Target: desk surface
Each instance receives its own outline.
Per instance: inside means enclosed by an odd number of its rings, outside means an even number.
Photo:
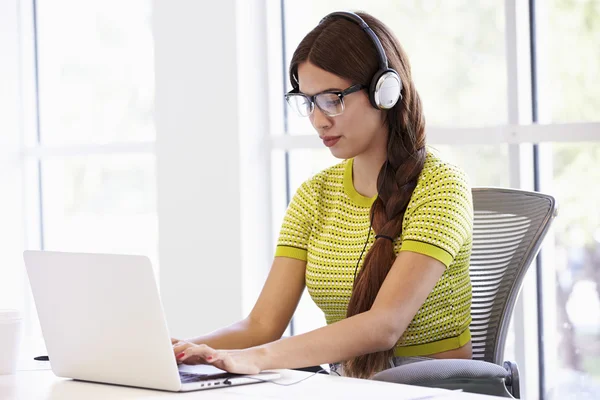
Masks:
[[[93,383],[75,381],[56,377],[43,363],[27,365],[27,370],[20,370],[14,375],[0,376],[0,400],[31,400],[35,399],[54,400],[84,399],[88,400],[133,399],[187,399],[191,398],[214,399],[230,398],[259,399],[322,399],[351,398],[358,399],[381,398],[389,396],[395,400],[426,400],[421,398],[451,400],[499,400],[497,397],[447,391],[443,390],[332,376],[317,374],[296,385],[290,386],[281,386],[270,383],[262,383],[201,391],[182,393],[174,393]],[[276,381],[283,384],[295,382],[314,374],[289,370],[280,370],[282,378]]]

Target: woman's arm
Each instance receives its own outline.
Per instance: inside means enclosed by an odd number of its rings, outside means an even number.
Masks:
[[[252,349],[258,356],[260,369],[285,368],[295,368],[326,363],[347,360],[360,355],[390,349],[395,345],[444,272],[445,266],[439,261],[428,256],[411,252],[401,252],[396,259],[381,288],[370,311],[345,319],[336,323],[305,334],[284,339]]]
[[[282,225],[278,248],[279,257],[275,257],[270,273],[254,308],[247,318],[228,327],[221,329],[209,334],[192,339],[194,344],[203,344],[216,348],[239,349],[251,347],[274,341],[281,337],[291,319],[300,299],[305,286],[306,261],[297,260],[292,254],[305,254],[309,237],[312,229],[313,215],[315,207],[313,199],[314,192],[310,180],[303,183],[297,191],[289,205]],[[191,345],[184,343],[180,346],[174,345],[174,351],[180,352]]]
[[[308,366],[347,360],[360,355],[390,349],[395,345],[444,272],[445,267],[440,261],[428,256],[408,251],[404,251],[399,254],[379,291],[371,310],[307,333],[240,351],[219,351],[207,346],[192,346],[179,355],[179,360],[183,361],[191,356],[198,356],[220,368],[236,373],[256,373],[260,370],[282,368],[299,368]]]
[[[256,304],[248,317],[227,327],[215,331],[209,334],[186,340],[173,349],[178,353],[187,347],[185,342],[197,344],[204,344],[216,348],[241,349],[261,345],[281,338],[298,304],[304,288],[306,262],[292,258],[282,257],[275,257],[270,272]]]

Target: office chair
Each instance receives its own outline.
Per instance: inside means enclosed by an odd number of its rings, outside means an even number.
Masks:
[[[512,313],[525,274],[535,258],[557,212],[555,198],[541,193],[499,188],[473,188],[474,221],[473,246],[469,269],[473,294],[471,310],[472,320],[470,327],[472,336],[473,360],[450,359],[421,361],[385,370],[375,375],[373,379],[382,381],[452,389],[462,389],[469,392],[516,398],[520,398],[518,366],[510,361],[502,362],[506,338]]]

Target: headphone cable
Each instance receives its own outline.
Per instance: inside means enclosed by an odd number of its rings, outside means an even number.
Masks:
[[[353,289],[356,282],[356,277],[359,264],[366,249],[368,242],[369,241],[373,223],[373,211],[372,208],[369,212],[370,223],[368,233],[364,245],[357,262],[354,273],[353,284]],[[389,163],[386,154],[386,158],[382,182],[378,185],[377,196],[379,196],[380,191],[387,172],[387,167]]]

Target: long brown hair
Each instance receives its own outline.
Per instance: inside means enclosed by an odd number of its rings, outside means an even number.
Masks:
[[[389,67],[397,71],[403,83],[402,98],[391,110],[386,111],[385,119],[388,130],[387,155],[387,168],[382,167],[378,176],[378,196],[371,209],[372,226],[376,234],[398,238],[401,232],[404,214],[423,167],[426,155],[425,144],[425,123],[420,99],[412,81],[408,57],[390,29],[377,19],[366,13],[358,12],[379,38],[387,55]],[[374,44],[355,22],[339,17],[326,19],[305,36],[293,54],[289,72],[292,85],[298,88],[298,66],[306,60],[320,68],[356,83],[360,83],[368,87],[374,74],[379,68],[377,54]],[[379,290],[396,257],[393,243],[385,239],[376,239],[365,258],[363,266],[356,279],[347,312],[348,317],[367,311],[371,308]],[[349,376],[367,378],[387,367],[394,353],[393,349],[356,357],[343,363],[344,373]]]

